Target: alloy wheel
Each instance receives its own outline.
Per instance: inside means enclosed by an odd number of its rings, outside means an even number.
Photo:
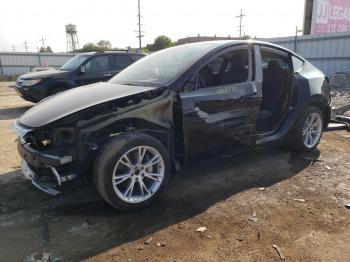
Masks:
[[[312,112],[306,119],[303,126],[303,130],[302,132],[304,144],[307,148],[312,148],[319,142],[322,132],[322,119],[319,113],[315,112]]]
[[[155,148],[148,146],[138,146],[129,150],[120,157],[115,166],[113,172],[112,181],[114,190],[120,199],[128,203],[139,203],[145,201],[151,197],[157,192],[161,185],[164,177],[165,169],[165,164],[162,156]]]

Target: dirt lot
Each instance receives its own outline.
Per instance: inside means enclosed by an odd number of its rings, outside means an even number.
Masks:
[[[234,158],[224,158],[174,175],[167,189],[152,206],[137,212],[127,213],[115,211],[98,198],[92,189],[85,186],[74,187],[61,197],[52,197],[40,192],[31,186],[30,182],[22,178],[19,168],[19,158],[16,151],[15,136],[9,129],[11,123],[32,105],[18,98],[9,83],[0,83],[0,261],[19,261],[34,253],[49,252],[52,257],[65,261],[85,260],[90,261],[281,261],[280,255],[272,246],[277,244],[287,261],[350,261],[350,210],[344,206],[350,202],[350,131],[334,131],[325,133],[318,151],[306,156],[293,153],[284,148],[276,148],[248,153]],[[204,233],[196,232],[197,227],[207,227]],[[316,157],[319,161],[310,161]],[[149,244],[144,243],[148,238]]]

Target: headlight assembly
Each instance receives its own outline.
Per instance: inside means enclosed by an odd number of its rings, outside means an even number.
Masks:
[[[23,80],[22,86],[23,85],[24,86],[32,86],[41,82],[41,79],[36,79],[32,80]]]

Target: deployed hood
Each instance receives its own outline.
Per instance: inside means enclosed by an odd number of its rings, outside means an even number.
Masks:
[[[20,76],[20,79],[38,79],[55,76],[60,76],[65,75],[71,72],[67,71],[59,70],[43,70],[45,71],[34,72],[23,75]]]
[[[83,86],[62,92],[43,100],[38,104],[27,111],[19,119],[20,123],[28,127],[35,128],[43,126],[76,112],[89,107],[106,102],[120,98],[152,90],[154,90],[154,87],[131,86],[108,83],[98,83],[90,85]]]

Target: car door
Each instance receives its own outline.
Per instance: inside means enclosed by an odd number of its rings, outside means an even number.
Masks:
[[[131,64],[133,63],[133,61],[131,57],[127,54],[116,54],[112,55],[112,70],[111,72],[113,76],[117,74],[127,67]]]
[[[255,81],[255,61],[254,50],[247,46],[241,46],[224,50],[216,55],[203,65],[185,86],[180,94],[181,103],[183,112],[183,121],[184,143],[186,154],[186,159],[190,161],[200,159],[204,157],[214,157],[227,152],[233,152],[241,150],[245,150],[249,147],[254,146],[256,141],[256,124],[257,114],[261,98],[261,82]]]
[[[78,86],[83,85],[109,80],[112,76],[111,68],[111,60],[110,55],[104,54],[105,55],[100,55],[94,56],[84,63],[80,68],[76,82]]]

